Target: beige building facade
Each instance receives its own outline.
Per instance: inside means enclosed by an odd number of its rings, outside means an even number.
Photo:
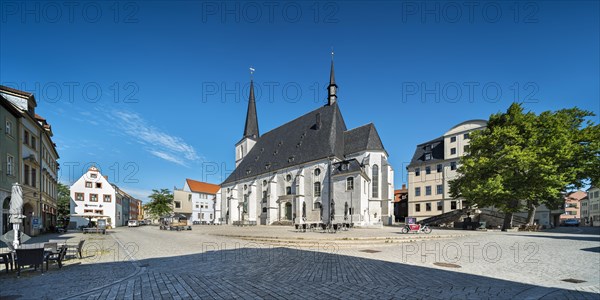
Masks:
[[[449,193],[449,182],[456,178],[459,159],[468,152],[471,132],[484,129],[487,125],[487,120],[468,120],[453,127],[438,138],[418,145],[411,161],[407,168],[408,174],[408,213],[410,217],[415,217],[419,220],[439,215],[453,210],[463,208],[462,199],[453,199]]]

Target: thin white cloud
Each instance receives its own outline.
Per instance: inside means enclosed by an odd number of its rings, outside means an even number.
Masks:
[[[194,148],[179,137],[170,135],[150,124],[139,115],[137,113],[121,111],[117,111],[112,113],[117,119],[115,123],[121,132],[131,137],[138,143],[144,145],[151,154],[162,159],[184,166],[188,166],[188,163],[196,161],[200,159]]]
[[[187,165],[182,160],[175,157],[167,153],[162,152],[155,150],[149,150],[150,153],[155,156],[174,163],[187,167]]]

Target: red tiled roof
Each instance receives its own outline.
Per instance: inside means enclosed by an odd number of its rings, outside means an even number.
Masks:
[[[216,194],[220,187],[219,185],[196,181],[191,179],[186,179],[186,181],[189,187],[192,192],[197,192],[211,194]]]

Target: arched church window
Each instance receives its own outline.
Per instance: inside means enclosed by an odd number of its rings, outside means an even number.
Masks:
[[[314,185],[314,196],[317,197],[321,196],[321,183],[319,182],[315,182]]]
[[[374,198],[378,198],[379,186],[379,170],[378,165],[374,165],[372,169],[372,197]]]
[[[314,175],[317,176],[318,176],[322,173],[321,172],[320,168],[316,168],[314,171]]]

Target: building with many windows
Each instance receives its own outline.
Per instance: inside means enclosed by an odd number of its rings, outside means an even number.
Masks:
[[[352,129],[347,128],[338,103],[333,60],[331,64],[327,104],[292,120],[264,134],[259,134],[253,84],[251,80],[248,108],[243,136],[235,146],[236,168],[221,185],[221,214],[224,222],[231,224],[235,223],[264,224],[338,223],[347,222],[362,226],[388,224],[392,222],[393,208],[392,204],[394,173],[376,128],[372,123]]]
[[[415,152],[410,163],[407,167],[408,175],[408,213],[410,217],[415,217],[419,220],[439,215],[456,209],[460,209],[464,206],[461,200],[452,198],[449,193],[449,182],[456,178],[459,159],[468,152],[471,131],[484,129],[487,125],[487,120],[469,120],[454,126],[440,137],[430,141],[417,145]]]
[[[212,223],[218,223],[220,214],[220,200],[219,185],[212,184],[204,182],[197,181],[190,179],[186,179],[183,189],[174,189],[173,213],[186,215],[191,222]]]
[[[0,133],[0,216],[0,236],[12,229],[9,220],[9,211],[12,186],[14,183],[19,181],[20,175],[20,168],[19,164],[20,160],[19,143],[20,142],[19,135],[19,118],[21,118],[21,113],[4,98],[0,95],[0,128],[2,129]]]
[[[589,225],[594,226],[600,226],[600,188],[596,187],[592,187],[587,190],[588,204],[588,217]]]
[[[10,171],[8,167],[9,160],[15,164],[10,166],[17,176],[11,175],[5,179],[13,183],[17,182],[22,186],[24,203],[23,213],[26,217],[23,221],[23,232],[28,235],[34,236],[56,225],[58,184],[59,156],[56,150],[56,146],[52,140],[53,134],[50,124],[42,117],[35,112],[37,102],[33,94],[0,85],[0,99],[4,104],[9,103],[19,114],[18,119],[5,118],[4,122],[5,134],[9,130],[11,139],[7,146],[13,145],[13,139],[17,139],[19,148],[17,156],[6,157],[7,163],[6,171]],[[3,199],[3,214],[9,202],[9,197]]]
[[[576,191],[566,195],[564,199],[564,213],[560,215],[560,221],[561,223],[568,219],[576,219],[580,220],[580,216],[581,202],[588,194],[584,191]]]
[[[114,228],[127,225],[128,220],[138,217],[138,208],[141,201],[131,196],[116,185],[112,184],[108,181],[108,176],[103,176],[98,168],[92,166],[76,181],[71,185],[70,190],[71,201],[70,202],[70,213],[77,215],[97,214],[106,216],[107,224]],[[71,228],[89,224],[89,219],[84,217],[71,217]],[[137,207],[132,210],[133,205]]]

